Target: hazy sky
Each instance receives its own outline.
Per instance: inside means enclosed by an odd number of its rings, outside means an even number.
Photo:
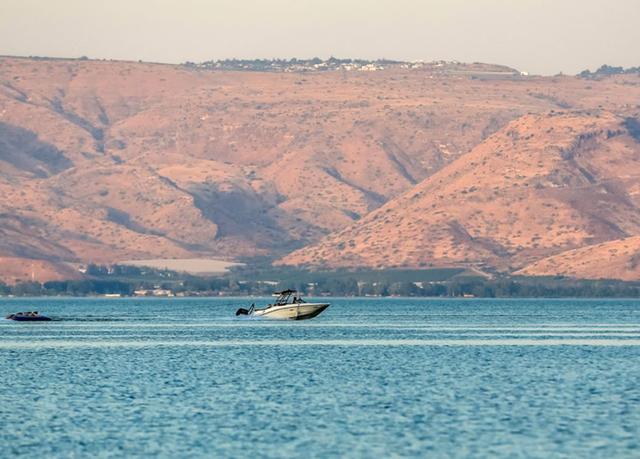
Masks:
[[[389,58],[407,60],[432,60],[437,59],[499,63],[534,73],[575,73],[586,68],[594,69],[603,63],[626,66],[640,66],[640,0],[277,0],[0,0],[0,54],[106,58],[170,62],[199,61],[222,58],[287,57],[338,57]]]

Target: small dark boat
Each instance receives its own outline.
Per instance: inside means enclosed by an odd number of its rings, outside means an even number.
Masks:
[[[32,312],[30,311],[28,312],[20,312],[13,314],[9,315],[5,318],[9,320],[20,321],[51,321],[52,319],[46,316],[40,314],[36,311]]]

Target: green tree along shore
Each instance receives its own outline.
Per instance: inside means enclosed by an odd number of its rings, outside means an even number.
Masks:
[[[460,297],[469,296],[485,298],[502,297],[620,297],[640,298],[640,282],[627,282],[616,280],[587,280],[562,277],[533,277],[515,276],[497,277],[490,279],[459,268],[412,270],[358,270],[312,271],[288,268],[236,269],[222,276],[210,277],[199,277],[171,271],[127,266],[102,266],[90,265],[87,270],[87,278],[80,280],[37,282],[24,282],[11,285],[0,283],[0,296],[89,296],[115,294],[124,295],[233,296],[268,295],[277,290],[293,288],[308,296],[384,296],[445,297]]]

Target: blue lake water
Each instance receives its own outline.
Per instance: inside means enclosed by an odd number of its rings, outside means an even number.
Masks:
[[[258,299],[216,299],[0,299],[1,317],[19,310],[37,310],[62,320],[48,323],[18,323],[0,319],[0,457],[337,457],[640,457],[640,300],[540,300],[331,299],[332,306],[312,321],[272,322],[233,317],[236,309]]]

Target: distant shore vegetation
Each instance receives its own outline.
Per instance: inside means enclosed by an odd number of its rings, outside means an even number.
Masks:
[[[408,269],[313,271],[292,268],[236,269],[222,276],[210,277],[200,277],[172,271],[132,266],[110,266],[88,265],[85,279],[42,282],[30,281],[9,285],[0,282],[0,296],[244,296],[267,296],[278,290],[293,288],[308,296],[338,296],[383,297],[396,296],[419,297],[476,297],[480,298],[517,297],[574,297],[595,298],[599,297],[640,298],[640,283],[606,279],[598,280],[574,279],[560,276],[548,277],[509,276],[489,278],[461,268],[439,268],[415,270]]]

